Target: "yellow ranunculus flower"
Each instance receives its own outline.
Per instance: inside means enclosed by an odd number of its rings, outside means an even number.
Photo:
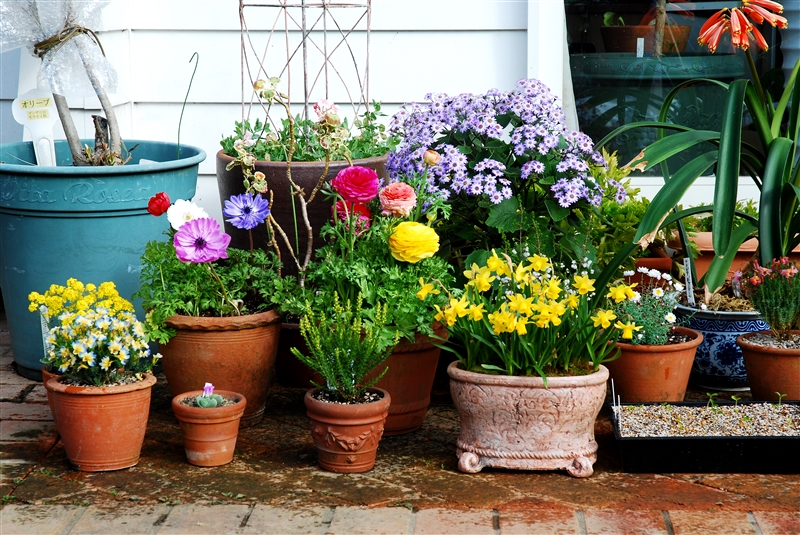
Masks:
[[[406,221],[397,225],[389,239],[389,247],[393,257],[398,260],[411,263],[416,263],[425,258],[433,256],[439,249],[439,236],[433,229],[420,223],[410,221]]]

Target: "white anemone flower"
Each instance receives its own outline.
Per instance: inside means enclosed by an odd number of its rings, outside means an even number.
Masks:
[[[167,217],[169,222],[173,229],[179,230],[182,225],[187,222],[195,219],[208,218],[208,214],[200,207],[190,201],[179,199],[167,210]]]

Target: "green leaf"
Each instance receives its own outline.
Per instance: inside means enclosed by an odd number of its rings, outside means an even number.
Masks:
[[[753,222],[746,220],[735,229],[730,237],[728,248],[723,255],[716,255],[712,261],[703,279],[706,290],[713,293],[723,285],[727,277],[728,272],[737,252],[744,241],[751,237],[757,228]]]
[[[497,229],[501,232],[511,232],[519,230],[520,226],[520,209],[519,202],[516,197],[512,197],[501,202],[501,203],[493,205],[489,208],[489,215],[486,221],[487,225]]]
[[[714,200],[715,212],[713,223],[712,236],[714,251],[718,255],[727,250],[731,235],[738,188],[739,168],[741,152],[741,133],[745,94],[749,80],[737,80],[730,84],[723,108],[723,116],[720,134],[719,159],[716,175]]]
[[[545,203],[548,213],[553,220],[557,222],[562,220],[569,216],[571,212],[570,209],[562,207],[551,199],[546,199]]]
[[[772,259],[782,256],[783,234],[783,215],[781,211],[782,190],[787,167],[791,165],[789,156],[793,148],[791,139],[780,137],[773,140],[770,146],[764,171],[761,195],[759,205],[759,242],[761,264],[766,266]]]

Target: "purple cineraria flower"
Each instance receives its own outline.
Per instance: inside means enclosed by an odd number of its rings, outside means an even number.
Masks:
[[[231,196],[230,200],[225,200],[225,208],[223,211],[224,215],[230,218],[225,220],[238,228],[248,230],[252,229],[264,222],[270,213],[268,201],[262,198],[261,193],[254,196],[250,193]]]
[[[178,258],[184,262],[203,263],[215,261],[221,258],[228,258],[226,251],[231,239],[229,235],[221,231],[219,224],[216,220],[209,218],[199,218],[184,223],[174,236],[173,242]]]

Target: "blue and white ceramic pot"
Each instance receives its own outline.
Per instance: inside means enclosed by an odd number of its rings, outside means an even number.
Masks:
[[[676,310],[676,315],[682,320],[682,324],[703,334],[703,342],[698,346],[690,378],[690,383],[702,387],[723,390],[747,390],[748,380],[741,350],[736,341],[738,335],[770,329],[757,312],[733,312],[702,310],[679,305]]]

